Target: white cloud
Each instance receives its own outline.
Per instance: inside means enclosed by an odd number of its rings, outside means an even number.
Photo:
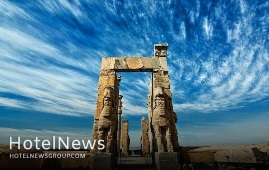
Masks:
[[[71,4],[70,1],[64,0],[60,0],[59,2],[66,8],[71,11],[71,12],[74,16],[78,17],[82,15],[82,13],[79,8],[78,6],[80,6],[80,5],[79,1],[71,1],[75,3],[75,5]]]
[[[3,1],[5,0],[1,1],[0,2],[0,16],[3,15],[8,18],[11,19],[15,17],[20,17],[24,19],[32,20],[32,18],[29,14],[28,15],[26,11],[19,7],[13,4],[9,1]]]
[[[245,1],[244,3],[244,0],[240,0],[239,2],[240,6],[240,10],[243,15],[247,9],[247,5]]]
[[[42,67],[38,68],[33,68],[26,66],[16,65],[16,66],[9,62],[3,61],[0,70],[2,74],[0,78],[0,90],[3,91],[17,94],[31,98],[37,101],[30,104],[26,101],[17,101],[6,98],[2,98],[1,104],[5,106],[9,106],[18,107],[53,113],[73,115],[86,114],[93,114],[94,106],[94,101],[87,97],[96,94],[94,87],[90,88],[92,84],[97,84],[88,77],[78,74],[77,72],[66,69],[60,69],[56,67],[52,66]]]
[[[208,112],[231,109],[243,107],[251,103],[263,100],[269,97],[268,83],[269,79],[268,69],[266,68],[269,64],[268,58],[269,54],[266,45],[260,45],[262,44],[266,44],[266,41],[262,35],[256,35],[255,42],[253,39],[253,24],[255,17],[254,12],[245,12],[235,21],[232,27],[226,22],[227,20],[224,11],[217,10],[217,15],[222,16],[223,22],[223,27],[227,29],[227,43],[230,43],[232,51],[228,54],[223,56],[217,52],[220,49],[212,49],[210,55],[205,59],[198,60],[190,58],[179,59],[172,61],[180,67],[177,72],[171,75],[181,82],[198,89],[198,91],[194,93],[189,88],[180,86],[180,83],[176,85],[175,89],[179,89],[184,92],[184,97],[176,97],[176,101],[181,101],[180,103],[176,103],[175,106],[177,112],[190,112],[195,111]],[[207,17],[203,21],[204,30],[207,36],[212,35],[213,26]],[[252,7],[242,4],[241,5],[242,11],[254,11],[256,6]],[[188,100],[189,94],[193,97]],[[183,80],[184,77],[188,79]],[[239,3],[244,3],[243,1]],[[190,67],[191,69],[186,69]]]
[[[210,38],[213,34],[213,26],[210,22],[206,16],[203,20],[203,27],[205,34],[206,38]]]
[[[43,8],[44,8],[50,12],[53,13],[58,13],[63,12],[70,13],[76,17],[76,18],[80,19],[83,15],[83,11],[80,10],[81,5],[79,1],[73,1],[61,0],[59,1],[42,1],[40,2]]]
[[[0,97],[0,105],[8,107],[19,108],[23,108],[25,107],[23,102],[17,100],[5,98]]]
[[[244,30],[241,30],[241,23],[237,23],[236,25],[235,23],[235,28],[233,29],[227,29],[227,41],[230,42],[232,41],[230,40],[235,40],[239,38],[240,36],[240,32]]]
[[[3,43],[5,48],[1,48],[0,50],[1,54],[2,57],[6,58],[10,58],[17,61],[24,62],[32,63],[33,61],[33,56],[30,54],[35,54],[35,58],[36,62],[45,62],[45,60],[49,59],[54,60],[58,62],[80,68],[81,67],[86,69],[89,70],[88,65],[86,68],[85,62],[90,62],[86,60],[83,62],[75,59],[73,59],[67,56],[64,56],[64,52],[61,51],[54,46],[48,43],[29,34],[25,33],[19,29],[10,28],[2,27],[0,25],[0,42]],[[92,64],[96,60],[91,60]],[[38,63],[41,64],[43,63]]]
[[[35,110],[43,112],[78,116],[88,114],[93,114],[95,107],[95,98],[97,95],[97,81],[75,69],[82,70],[89,74],[99,74],[100,64],[100,52],[89,49],[82,49],[74,44],[66,42],[66,47],[71,50],[80,52],[80,58],[74,57],[57,44],[51,42],[42,30],[38,29],[39,21],[34,19],[34,15],[28,12],[8,1],[0,1],[0,14],[5,19],[0,25],[0,70],[1,74],[0,79],[0,92],[5,92],[33,99],[29,102],[18,98],[1,97],[0,102],[1,106],[25,109]],[[67,1],[61,1],[62,5],[78,17],[80,16],[79,9],[73,6]],[[52,10],[58,10],[57,4],[49,1],[46,7]],[[25,30],[25,25],[21,26],[17,19],[31,25],[33,21],[37,27],[28,26]],[[79,6],[79,1],[75,2]],[[60,45],[65,47],[65,43]],[[12,18],[11,20],[7,18]]]
[[[186,32],[185,23],[183,22],[181,22],[180,26],[181,34],[184,40],[185,38],[186,40]]]

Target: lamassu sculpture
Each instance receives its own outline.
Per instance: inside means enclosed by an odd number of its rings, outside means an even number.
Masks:
[[[155,99],[153,111],[152,123],[154,130],[155,135],[157,139],[157,142],[158,152],[166,152],[164,151],[172,152],[174,151],[172,142],[171,137],[171,131],[170,116],[166,108],[165,96],[162,88],[161,87],[157,87],[154,92],[155,92],[154,101]]]
[[[115,118],[116,120],[115,113],[113,113],[114,109],[113,102],[113,89],[110,87],[105,87],[104,92],[103,104],[103,108],[101,112],[99,117],[98,128],[98,136],[99,140],[103,140],[105,141],[106,149],[105,147],[106,152],[110,152],[112,148],[111,148],[113,141],[113,134],[117,125],[116,124]],[[99,150],[99,152],[103,152],[103,150]]]

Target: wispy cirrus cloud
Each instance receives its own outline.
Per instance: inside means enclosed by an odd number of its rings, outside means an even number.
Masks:
[[[0,78],[0,91],[3,92],[0,103],[2,106],[16,108],[33,110],[51,113],[79,116],[87,114],[93,115],[95,107],[95,100],[97,96],[97,83],[100,66],[101,56],[107,56],[107,52],[100,50],[89,48],[85,48],[75,45],[70,37],[65,37],[70,42],[65,42],[60,45],[52,41],[48,34],[51,32],[42,32],[36,28],[31,27],[24,29],[20,24],[12,23],[15,27],[9,28],[10,23],[6,21],[0,25],[0,41],[2,48],[0,49],[1,57],[1,65],[0,70],[2,74]],[[42,5],[50,12],[56,13],[62,10],[61,7],[63,6],[76,17],[81,17],[82,14],[78,6],[80,6],[79,1],[77,6],[72,6],[68,1],[52,2],[41,2]],[[27,23],[30,17],[32,22],[38,25],[42,25],[35,16],[30,13],[25,13],[24,9],[10,2],[6,1],[0,5],[13,11],[13,19],[20,18]],[[145,111],[145,107],[141,107],[137,104],[128,104],[132,98],[128,98],[126,94],[125,104],[130,106],[127,112],[129,113]],[[116,50],[119,55],[127,56],[131,54],[140,56],[144,53],[144,49],[139,49],[134,53],[129,54],[119,48]],[[13,98],[3,95],[7,93],[18,95],[19,97]],[[2,13],[4,18],[10,17],[10,14]],[[32,99],[30,102],[22,99],[26,97]]]
[[[61,0],[57,2],[53,1],[40,1],[41,6],[47,10],[52,13],[58,13],[62,12],[69,13],[78,18],[83,16],[83,11],[81,10],[82,6],[80,3],[81,2],[77,0],[70,2],[72,1],[63,0]]]
[[[231,11],[221,2],[216,3],[217,6],[199,1],[187,3],[172,1],[168,3],[145,1],[137,4],[105,1],[101,2],[61,1],[39,1],[33,6],[16,2],[0,1],[1,8],[0,41],[1,46],[0,53],[0,91],[6,93],[12,93],[34,99],[30,102],[2,94],[0,102],[2,106],[23,108],[44,111],[51,113],[74,115],[93,114],[97,92],[98,75],[102,56],[152,56],[152,48],[154,43],[169,42],[168,61],[170,70],[171,85],[176,112],[211,112],[235,108],[243,107],[251,103],[268,99],[268,51],[268,44],[266,26],[269,20],[267,16],[259,16],[255,9],[265,9],[269,3],[259,4],[249,4],[244,1],[230,2]],[[148,91],[149,77],[141,74],[145,79],[139,76],[129,76],[124,78],[121,86],[124,97],[125,109],[126,114],[135,114],[147,112],[146,100]],[[164,9],[171,9],[167,14],[155,11],[167,11]],[[97,8],[100,12],[96,13],[92,11]]]
[[[210,22],[207,17],[205,18],[204,18],[203,22],[203,26],[205,34],[206,37],[209,38],[213,35],[213,27],[211,23]]]
[[[22,66],[18,65],[14,66],[12,63],[3,61],[0,70],[3,74],[2,74],[0,79],[1,83],[0,87],[1,91],[17,94],[31,98],[36,100],[30,103],[27,101],[24,102],[19,99],[14,99],[2,98],[2,105],[6,106],[4,100],[5,99],[10,102],[17,107],[30,109],[52,113],[75,115],[82,114],[88,114],[89,112],[93,112],[94,100],[87,97],[91,94],[93,95],[97,93],[86,88],[90,85],[95,83],[90,78],[67,69],[61,69],[52,66],[44,68],[33,68],[26,66]],[[12,81],[15,79],[17,81]]]
[[[19,17],[23,18],[27,20],[33,18],[23,9],[22,9],[19,7],[7,1],[1,1],[0,4],[0,15],[4,16],[9,19],[14,19],[14,17]],[[4,18],[1,19],[4,20]]]
[[[89,95],[97,96],[96,89],[89,86],[98,83],[86,74],[98,73],[100,63],[98,58],[86,58],[76,59],[69,57],[67,52],[47,39],[45,35],[37,29],[33,28],[33,34],[29,33],[29,30],[24,29],[20,24],[12,23],[15,27],[10,28],[8,23],[5,21],[0,24],[0,41],[1,47],[0,70],[1,74],[0,79],[0,86],[1,98],[0,105],[7,107],[34,110],[44,112],[80,116],[78,115],[93,114],[94,106],[94,100],[88,97]],[[12,19],[20,18],[27,23],[29,18],[33,21],[38,23],[37,20],[23,9],[7,1],[3,1],[0,5],[9,10],[2,12],[3,18],[12,17]],[[76,50],[80,49],[80,47],[73,46],[69,43],[68,45],[69,49]],[[41,38],[34,33],[43,34],[45,38]],[[22,99],[26,97],[32,99],[30,102]],[[4,94],[16,94],[16,98]]]
[[[188,88],[183,88],[177,85],[178,88],[185,92],[185,101],[174,105],[179,112],[190,111],[208,112],[238,108],[247,106],[248,104],[260,101],[269,97],[269,84],[268,86],[269,76],[268,71],[269,59],[268,42],[264,37],[266,32],[259,30],[255,31],[252,23],[255,22],[255,9],[258,7],[247,5],[242,1],[237,5],[240,7],[242,15],[235,21],[233,26],[224,23],[227,22],[229,15],[222,18],[223,27],[226,28],[225,32],[227,36],[227,42],[220,42],[224,44],[229,45],[231,50],[224,55],[217,52],[222,51],[221,47],[212,50],[206,59],[191,60],[190,58],[178,59],[172,61],[181,68],[174,75],[176,79],[180,79],[184,81],[184,84],[188,84],[192,87],[198,87],[193,93]],[[219,8],[216,11],[216,16],[225,15],[224,9]],[[204,28],[206,28],[208,37],[210,30],[208,24],[204,23]],[[187,101],[187,96],[190,92],[193,94],[191,100]],[[245,10],[252,11],[254,13],[246,13]],[[201,56],[197,50],[196,55]],[[176,100],[182,100],[180,99],[175,96]],[[253,40],[253,36],[255,36],[255,41]],[[206,17],[204,21],[208,21]]]

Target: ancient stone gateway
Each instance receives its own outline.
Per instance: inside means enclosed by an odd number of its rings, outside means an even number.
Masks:
[[[105,140],[105,150],[99,150],[95,149],[94,152],[108,153],[112,153],[116,154],[119,149],[119,143],[117,143],[117,139],[119,139],[119,133],[117,138],[117,132],[120,131],[120,125],[121,103],[122,96],[119,93],[119,89],[120,77],[117,77],[117,72],[151,72],[152,76],[149,87],[149,92],[147,106],[148,104],[148,117],[150,140],[150,153],[158,153],[155,158],[155,159],[163,156],[159,154],[170,153],[164,157],[169,158],[169,156],[176,157],[172,154],[178,152],[179,147],[177,135],[176,122],[176,114],[173,110],[172,97],[172,93],[170,89],[170,83],[168,73],[167,61],[166,57],[168,44],[154,44],[154,57],[113,57],[103,58],[101,68],[98,86],[98,94],[93,129],[93,139],[98,140]]]

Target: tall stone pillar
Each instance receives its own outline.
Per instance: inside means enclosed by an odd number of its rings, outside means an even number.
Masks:
[[[118,142],[117,145],[118,152],[118,156],[120,156],[120,145],[121,141],[120,143],[121,139],[121,121],[122,107],[122,97],[124,96],[120,95],[119,96],[118,111],[118,127],[117,142]]]
[[[154,47],[154,53],[159,62],[159,68],[153,70],[152,77],[150,84],[148,99],[149,115],[150,121],[151,139],[151,152],[173,152],[178,151],[179,147],[177,135],[177,131],[175,123],[176,123],[176,114],[173,110],[172,98],[172,94],[170,88],[170,83],[166,58],[167,44],[156,44]]]
[[[153,70],[151,82],[148,102],[149,110],[151,135],[151,142],[152,146],[151,151],[154,152],[154,160],[156,169],[165,169],[169,167],[167,165],[168,161],[170,165],[174,165],[168,169],[178,169],[178,152],[179,150],[176,125],[176,114],[173,110],[172,99],[172,94],[170,88],[170,83],[169,79],[167,63],[166,58],[167,44],[158,44],[154,46],[154,53],[159,62],[159,68]]]
[[[119,91],[118,86],[119,84],[117,76],[115,71],[111,70],[105,70],[105,69],[100,71],[100,74],[98,86],[98,95],[95,113],[94,119],[93,130],[93,140],[104,140],[105,148],[104,150],[98,150],[96,144],[94,150],[91,151],[95,152],[100,152],[115,153],[117,150],[117,139],[118,117],[118,105]]]
[[[141,137],[141,144],[142,156],[146,156],[149,152],[150,153],[149,143],[148,132],[148,123],[147,119],[146,119],[143,117],[142,116],[141,123],[142,134]]]
[[[128,157],[129,146],[130,142],[128,131],[128,120],[122,120],[122,137],[121,141],[122,147],[122,152],[124,157]]]

